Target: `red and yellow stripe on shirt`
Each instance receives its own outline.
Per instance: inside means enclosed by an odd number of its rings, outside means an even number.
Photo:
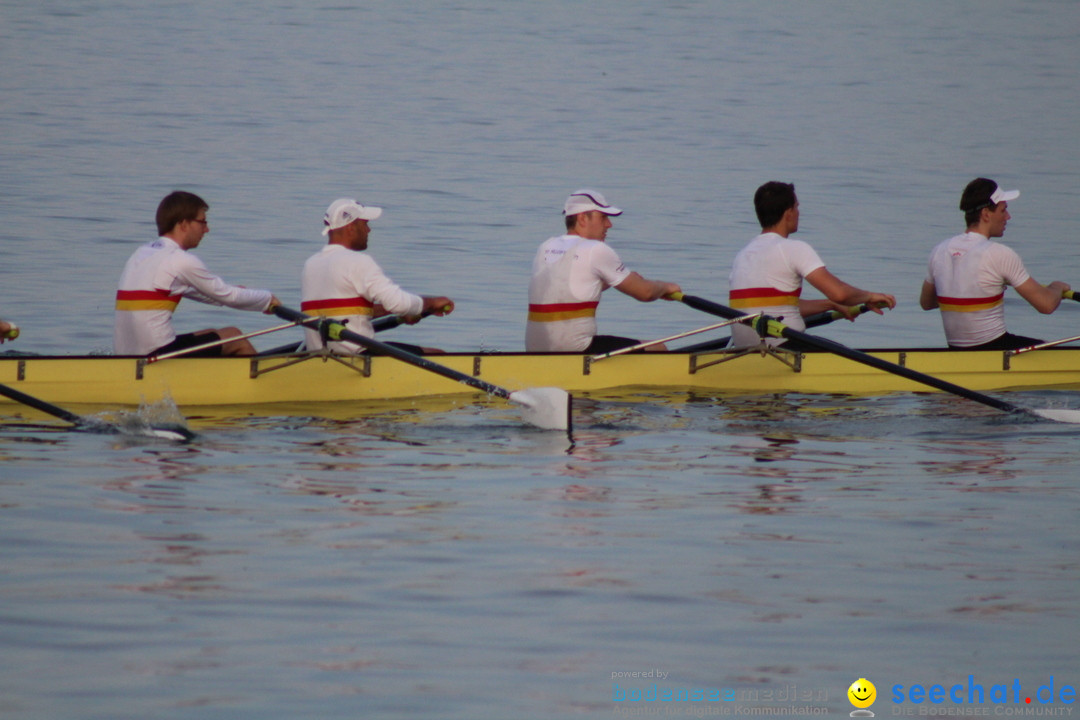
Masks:
[[[938,302],[941,311],[964,312],[971,312],[990,309],[1003,304],[1004,291],[995,296],[979,298],[954,298],[938,296]]]
[[[362,297],[352,297],[350,298],[337,298],[303,301],[301,305],[302,312],[317,316],[374,315],[373,303]]]
[[[115,310],[128,311],[157,310],[165,310],[174,312],[183,295],[171,295],[165,290],[117,290]]]
[[[591,302],[540,304],[529,304],[528,320],[535,322],[551,322],[595,316],[599,301]]]
[[[793,291],[787,291],[766,287],[748,288],[729,291],[729,304],[736,309],[789,305],[798,306],[801,291],[801,286]]]

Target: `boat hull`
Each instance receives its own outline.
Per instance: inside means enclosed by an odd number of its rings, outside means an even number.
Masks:
[[[389,357],[335,359],[322,356],[281,356],[250,358],[177,358],[155,363],[123,357],[17,356],[0,358],[0,382],[57,405],[136,406],[168,398],[181,407],[390,400],[477,393],[472,388]],[[509,390],[553,385],[575,393],[606,392],[622,388],[695,389],[734,394],[807,393],[879,394],[931,390],[926,386],[828,353],[770,354],[752,352],[736,356],[728,353],[634,353],[592,362],[582,355],[508,353],[439,355],[432,360]],[[982,392],[1033,389],[1080,389],[1080,349],[1055,348],[1018,355],[987,351],[963,352],[931,349],[875,350],[870,353],[880,358]]]

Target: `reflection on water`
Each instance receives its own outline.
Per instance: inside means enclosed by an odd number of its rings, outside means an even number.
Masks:
[[[972,475],[983,476],[992,481],[1013,480],[1021,471],[1017,465],[1017,457],[1013,454],[1004,452],[1000,444],[995,442],[972,440],[942,443],[948,451],[948,455],[957,456],[947,461],[924,460],[919,463],[921,469],[931,476]],[[994,490],[1000,491],[1001,487]]]
[[[355,418],[203,416],[198,441],[189,445],[114,444],[99,436],[14,429],[0,431],[0,454],[8,458],[0,488],[0,543],[4,548],[0,639],[24,666],[0,659],[2,675],[19,683],[9,696],[59,709],[90,685],[105,696],[138,692],[176,706],[197,701],[211,707],[288,707],[290,694],[345,713],[351,697],[391,715],[403,713],[399,699],[426,716],[453,697],[457,707],[474,709],[516,687],[530,687],[529,708],[574,707],[609,713],[605,674],[628,665],[664,665],[682,682],[767,686],[791,680],[841,689],[871,651],[883,677],[915,677],[931,655],[953,665],[969,661],[965,645],[982,633],[1037,652],[979,659],[980,673],[1035,671],[1074,652],[1060,622],[1075,620],[1076,496],[1059,471],[1071,465],[1076,431],[1007,421],[937,396],[732,398],[650,393],[648,400],[590,398],[582,403],[575,441],[523,426],[501,407],[481,402],[431,414],[393,408]],[[46,693],[24,658],[38,656],[66,681]],[[58,463],[81,470],[59,478],[51,469]],[[847,643],[853,626],[865,642]],[[170,677],[167,691],[149,684]]]

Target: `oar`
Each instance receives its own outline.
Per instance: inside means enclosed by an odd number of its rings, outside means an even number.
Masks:
[[[848,317],[838,310],[828,310],[805,317],[804,321],[807,328],[821,326],[846,317]],[[856,317],[871,310],[871,306],[866,302],[855,307],[853,317]],[[877,307],[881,308],[886,307],[885,303],[879,303]]]
[[[406,323],[406,316],[396,315],[391,314],[379,317],[371,321],[375,332],[379,332],[392,329]],[[421,319],[429,317],[436,309],[429,309],[422,312],[420,316]],[[445,310],[451,306],[446,306]]]
[[[371,321],[374,332],[379,332],[396,328],[406,322],[404,316],[394,315],[384,315]],[[259,355],[271,355],[286,354],[298,351],[304,341],[297,341],[260,352]],[[424,311],[419,317],[425,318],[431,315],[434,311],[429,309]],[[295,326],[295,323],[291,323],[288,327]]]
[[[311,317],[299,311],[278,305],[273,312],[283,319],[292,321],[318,331],[332,340],[352,342],[378,354],[388,355],[408,364],[427,370],[522,406],[526,421],[543,429],[571,430],[571,395],[559,388],[528,388],[513,392],[385,343],[349,330],[341,323],[328,318]]]
[[[1075,291],[1071,290],[1067,290],[1062,292],[1063,299],[1068,299],[1080,302],[1080,294]]]
[[[296,326],[295,322],[290,323],[244,334],[221,339],[196,346],[158,355],[151,355],[146,358],[147,365],[160,361],[172,358],[191,354],[206,349],[226,344],[231,342],[248,339],[254,337],[290,328]]]
[[[72,424],[76,429],[108,433],[121,433],[120,429],[114,425],[81,416],[3,384],[0,384],[0,394],[25,405],[68,422]],[[151,426],[145,430],[140,432],[154,437],[172,440],[189,441],[195,438],[195,434],[186,428],[175,424],[169,424],[160,426]]]
[[[590,362],[597,362],[611,357],[629,353],[649,347],[685,337],[732,325],[740,320],[729,320],[724,322],[714,324],[701,328],[684,332],[656,340],[647,341],[619,349],[606,353],[594,355],[590,358]]]
[[[769,335],[795,340],[819,349],[908,379],[1009,413],[1031,415],[1065,422],[1080,423],[1080,411],[1070,410],[1034,410],[1021,407],[875,357],[863,352],[849,348],[834,341],[797,331],[776,320],[768,319],[766,328]],[[729,307],[698,297],[676,293],[671,297],[695,309],[729,319],[746,317],[744,313]]]
[[[1064,338],[1052,341],[1035,344],[1028,346],[1011,350],[1005,350],[1006,354],[1012,356],[1023,354],[1030,352],[1054,347],[1073,342],[1080,341],[1080,336],[1071,336],[1073,337]]]
[[[848,317],[838,310],[828,310],[805,317],[804,321],[807,327],[817,327]],[[728,345],[730,338],[722,338],[684,347],[679,349],[680,352],[703,352],[722,349]],[[855,317],[871,310],[869,303],[863,303],[853,308]],[[879,303],[877,307],[885,307],[885,303]]]

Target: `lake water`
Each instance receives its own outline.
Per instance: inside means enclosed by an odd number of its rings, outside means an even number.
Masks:
[[[505,404],[465,400],[271,417],[248,411],[188,417],[201,438],[189,446],[70,432],[7,404],[0,412],[0,714],[6,718],[550,717],[664,715],[848,714],[847,686],[860,677],[877,684],[877,716],[964,709],[995,715],[1073,710],[1063,689],[1079,684],[1077,427],[1015,420],[954,397],[726,396],[643,393],[583,398],[574,439],[525,427]],[[723,301],[732,255],[756,232],[751,195],[767,179],[795,182],[802,206],[801,232],[841,279],[898,296],[897,310],[823,332],[854,346],[941,345],[940,319],[916,304],[929,248],[963,228],[957,205],[963,185],[980,174],[1021,189],[1006,236],[1038,280],[1080,283],[1074,230],[1080,218],[1078,2],[889,3],[631,2],[196,3],[0,1],[0,312],[24,330],[12,350],[56,354],[109,353],[115,279],[129,253],[154,235],[153,212],[163,194],[183,187],[209,200],[211,231],[197,252],[216,273],[298,304],[300,264],[321,245],[321,214],[333,198],[350,195],[386,209],[372,231],[372,253],[406,289],[454,297],[455,314],[394,332],[392,338],[452,349],[522,349],[528,268],[537,244],[559,231],[565,194],[589,185],[626,210],[608,236],[630,268]],[[714,322],[676,303],[640,304],[611,292],[600,310],[601,331],[652,339]],[[1011,292],[1006,307],[1011,330],[1050,339],[1078,334],[1080,305],[1041,317]],[[182,329],[234,323],[250,330],[277,324],[266,317],[184,303],[176,317]],[[971,683],[986,687],[986,703],[916,703],[896,692]],[[647,699],[652,688],[715,691],[722,699],[664,703]],[[1015,393],[1008,399],[1027,406],[1080,405],[1074,393]],[[1021,684],[1020,703],[991,703],[991,690]]]

